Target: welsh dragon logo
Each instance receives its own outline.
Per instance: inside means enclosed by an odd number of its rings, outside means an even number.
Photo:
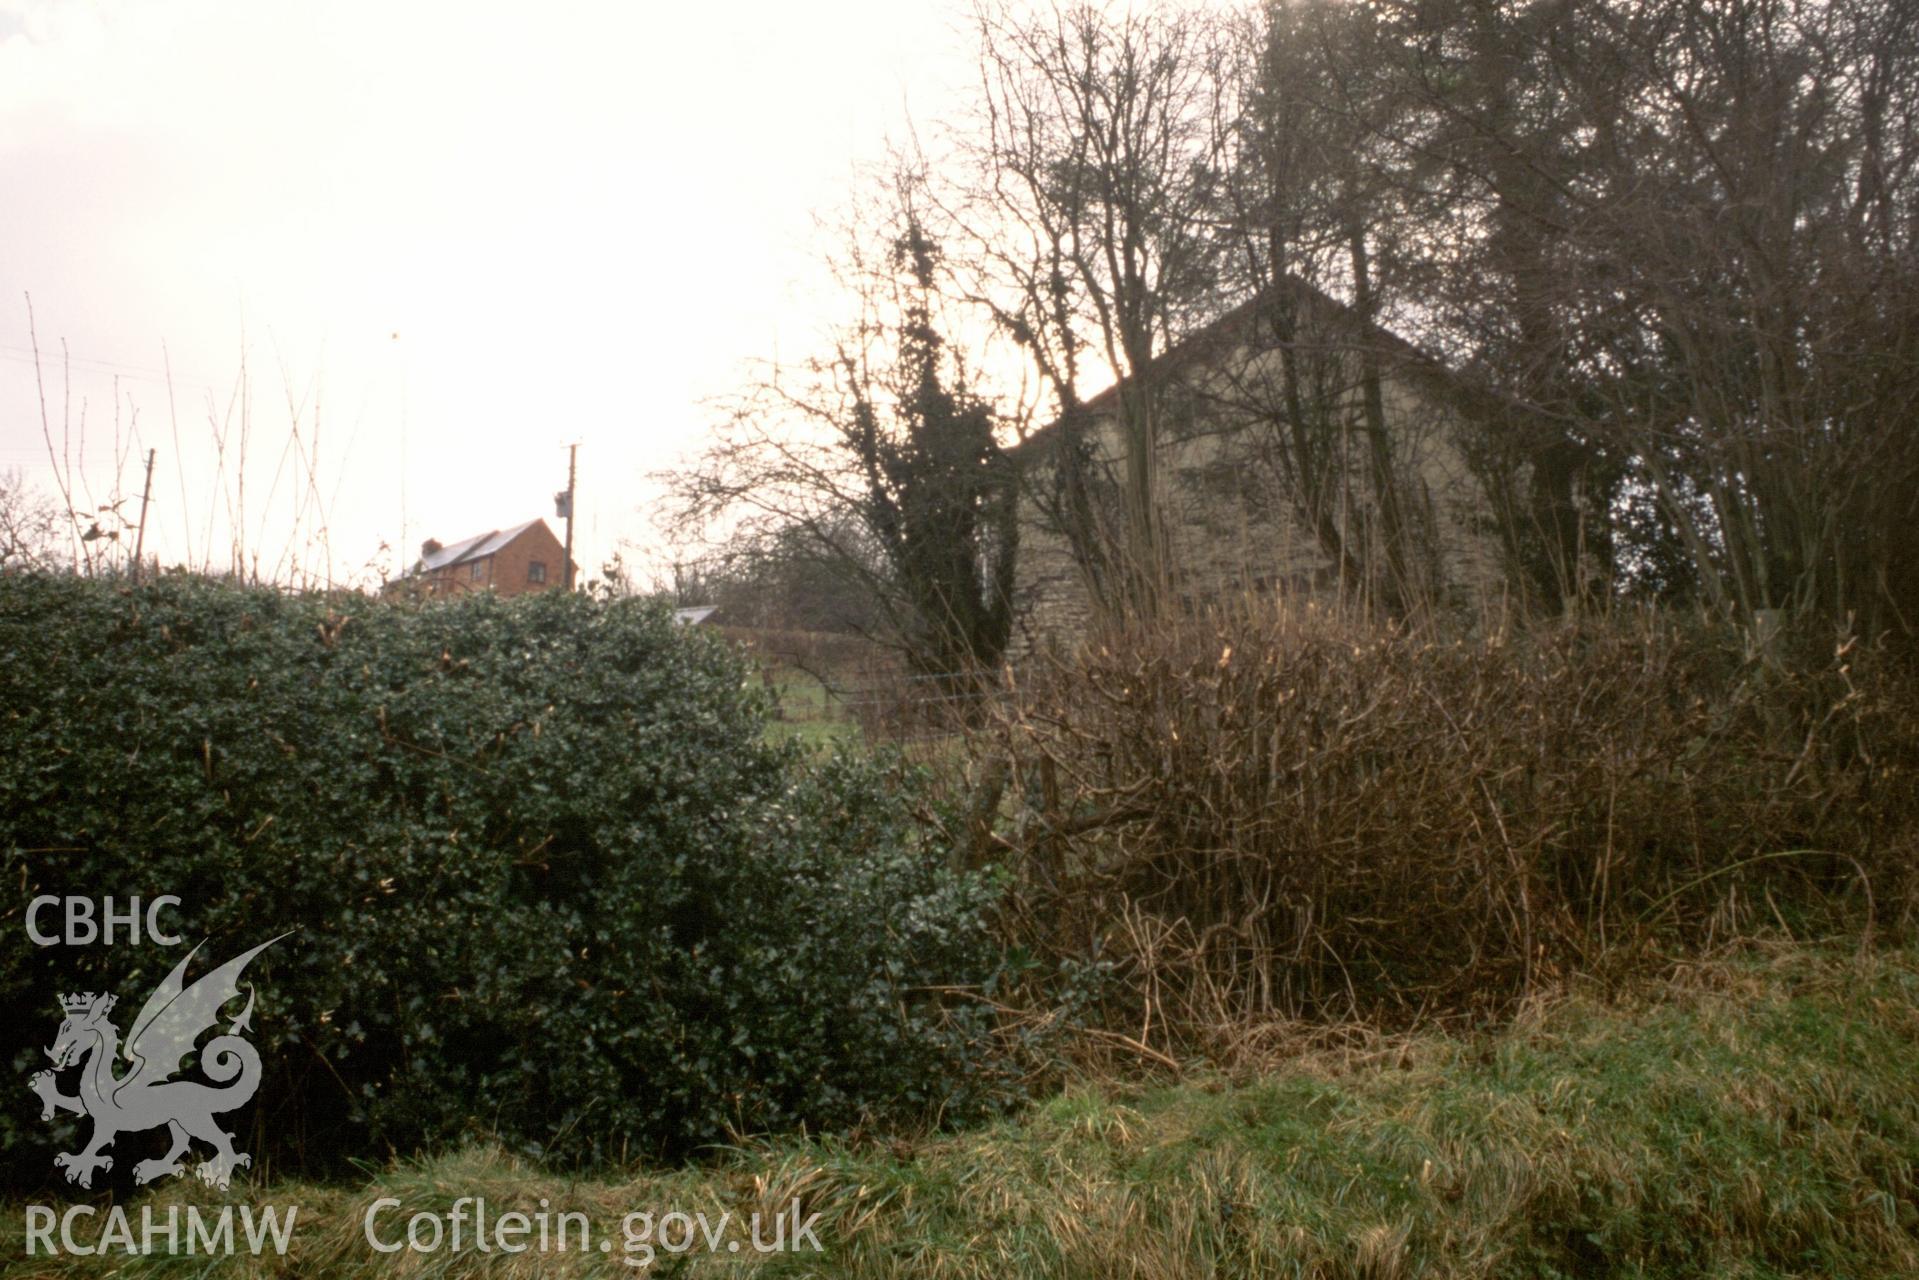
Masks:
[[[195,1139],[212,1147],[215,1155],[198,1163],[195,1173],[210,1186],[226,1190],[235,1169],[251,1165],[251,1156],[234,1151],[232,1137],[213,1118],[246,1104],[257,1090],[261,1071],[258,1051],[238,1033],[249,1030],[254,1001],[251,986],[245,1008],[200,1050],[200,1069],[214,1084],[174,1079],[204,1032],[217,1026],[222,1008],[239,994],[238,982],[244,967],[278,937],[242,954],[186,986],[182,976],[198,947],[179,963],[150,995],[131,1027],[123,1052],[131,1066],[122,1076],[113,1074],[121,1037],[109,1017],[118,999],[114,995],[87,993],[61,996],[62,1022],[49,1054],[54,1068],[35,1073],[29,1084],[43,1101],[43,1121],[62,1109],[93,1119],[92,1136],[82,1151],[55,1155],[54,1162],[70,1182],[89,1188],[95,1171],[112,1169],[112,1158],[101,1153],[119,1134],[167,1126],[172,1144],[166,1155],[136,1164],[133,1179],[140,1184],[184,1172],[181,1160]],[[60,1094],[54,1072],[83,1063],[77,1094]]]

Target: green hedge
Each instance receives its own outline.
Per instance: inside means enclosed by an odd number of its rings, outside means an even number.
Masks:
[[[41,1179],[77,1125],[43,1123],[26,1085],[58,1023],[57,992],[115,990],[120,1028],[186,948],[33,946],[22,915],[34,895],[180,896],[168,919],[191,942],[210,937],[195,971],[291,928],[247,973],[260,989],[254,1027],[267,1069],[239,1146],[309,1171],[482,1132],[563,1163],[683,1153],[735,1133],[963,1116],[988,1106],[997,1081],[982,1010],[930,989],[986,981],[998,960],[986,920],[991,886],[951,871],[911,821],[912,778],[849,757],[820,763],[764,742],[761,703],[726,645],[649,607],[552,593],[505,602],[481,594],[425,607],[237,588],[179,575],[140,587],[68,577],[0,577],[0,857],[9,913],[0,934],[0,1036],[20,1094],[0,1119],[10,1176]],[[116,1181],[161,1137],[157,1132],[116,1146]]]

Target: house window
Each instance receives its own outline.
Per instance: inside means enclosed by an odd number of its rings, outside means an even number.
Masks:
[[[476,580],[483,578],[485,561],[476,560],[471,563],[469,569],[469,575],[471,579]]]
[[[544,583],[546,579],[546,567],[543,561],[529,561],[527,569],[527,582],[534,584]]]

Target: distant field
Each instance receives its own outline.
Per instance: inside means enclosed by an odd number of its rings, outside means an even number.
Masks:
[[[617,1276],[654,1249],[648,1274],[680,1276],[1015,1277],[1575,1277],[1596,1276],[1889,1277],[1919,1274],[1919,955],[1754,944],[1732,960],[1685,967],[1672,981],[1628,999],[1569,994],[1533,1007],[1502,1033],[1391,1038],[1323,1031],[1261,1075],[1141,1084],[1083,1082],[984,1131],[919,1140],[795,1141],[728,1152],[707,1167],[586,1179],[546,1176],[489,1149],[387,1166],[356,1187],[269,1183],[251,1203],[300,1206],[286,1257],[23,1257],[22,1207],[0,1212],[0,1252],[14,1276]],[[584,1213],[591,1246],[562,1253],[372,1252],[363,1241],[364,1215],[383,1196],[376,1229],[391,1243],[416,1211],[447,1220],[458,1197],[483,1196],[493,1221],[510,1210]],[[739,1221],[756,1210],[771,1216],[798,1201],[823,1252],[753,1254]],[[733,1215],[711,1252],[669,1253],[627,1213]],[[197,1184],[175,1182],[131,1206],[136,1230],[142,1209],[223,1203]]]
[[[797,739],[811,746],[842,740],[857,741],[861,739],[861,729],[842,701],[833,695],[816,676],[790,667],[775,673],[771,683],[778,701],[778,712],[767,724],[767,736],[775,741]]]
[[[720,633],[742,648],[777,705],[765,732],[774,741],[798,740],[813,746],[844,741],[924,744],[952,734],[945,717],[952,699],[943,697],[930,678],[908,676],[897,652],[858,637],[843,634],[722,627]]]

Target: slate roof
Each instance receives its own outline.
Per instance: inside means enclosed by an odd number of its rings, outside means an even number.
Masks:
[[[1430,391],[1448,397],[1467,412],[1483,417],[1499,411],[1537,417],[1537,409],[1486,389],[1480,382],[1383,326],[1374,325],[1364,339],[1389,361],[1393,373],[1419,378]],[[1155,374],[1175,375],[1232,350],[1246,338],[1248,328],[1259,320],[1261,311],[1258,299],[1241,303],[1189,335],[1153,360]],[[1320,345],[1334,347],[1362,340],[1352,306],[1302,279],[1290,275],[1279,282],[1279,290],[1296,304],[1330,318],[1332,325],[1313,337]],[[1081,402],[1082,413],[1095,416],[1117,413],[1120,387],[1116,383]],[[1014,453],[1041,452],[1058,436],[1058,419],[1041,426],[1013,448]]]
[[[422,557],[419,568],[421,572],[432,572],[489,556],[504,548],[540,521],[536,519],[505,530],[490,531],[443,547]]]

